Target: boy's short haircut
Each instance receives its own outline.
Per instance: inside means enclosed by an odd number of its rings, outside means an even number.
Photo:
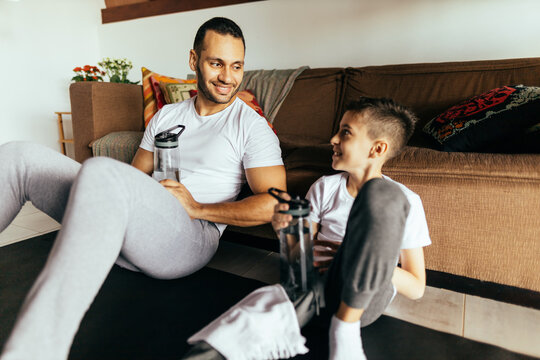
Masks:
[[[368,125],[368,135],[373,139],[379,138],[384,136],[388,138],[390,145],[388,159],[396,156],[403,150],[413,133],[417,117],[412,111],[390,99],[386,98],[376,98],[362,97],[346,105],[345,112],[349,111],[358,114],[368,111],[370,116]]]
[[[221,17],[214,17],[201,25],[197,32],[195,36],[193,48],[199,57],[200,56],[205,36],[207,31],[211,30],[216,32],[221,35],[230,35],[234,37],[242,40],[244,47],[244,52],[246,47],[245,44],[245,40],[242,31],[238,25],[233,21],[227,18]]]

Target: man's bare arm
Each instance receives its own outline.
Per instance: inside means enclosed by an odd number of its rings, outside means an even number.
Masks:
[[[132,161],[131,165],[149,175],[151,175],[153,171],[153,152],[147,151],[139,147]]]
[[[180,183],[170,180],[165,180],[160,182],[180,201],[192,219],[201,219],[214,222],[240,226],[251,226],[263,224],[271,221],[276,200],[267,193],[268,188],[274,187],[286,190],[286,179],[284,166],[275,166],[246,169],[246,177],[249,185],[254,195],[238,201],[233,202],[210,204],[202,204],[195,201],[187,189]]]

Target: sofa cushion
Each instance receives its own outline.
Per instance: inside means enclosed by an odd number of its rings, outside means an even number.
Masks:
[[[167,76],[156,73],[142,66],[142,75],[143,97],[143,107],[144,105],[143,114],[145,127],[157,111],[159,110],[158,103],[162,105],[164,104],[164,100],[160,92],[161,92],[160,88],[157,84],[160,82],[177,83],[194,83],[196,80],[185,80]],[[159,96],[159,102],[158,100],[156,96]],[[155,86],[157,90],[153,90]],[[152,84],[154,81],[154,87]]]
[[[296,195],[304,197],[313,183],[322,176],[337,173],[331,169],[329,169],[326,171],[321,171],[320,169],[298,168],[294,168],[296,169],[287,170],[287,190],[289,194]]]
[[[192,97],[190,91],[197,89],[197,83],[177,83],[165,81],[159,81],[158,83],[165,100],[165,103],[168,104],[180,102],[188,99]]]
[[[380,97],[387,97],[411,108],[420,118],[413,136],[408,144],[418,146],[433,147],[433,141],[422,130],[425,124],[434,117],[454,105],[469,98],[495,88],[510,84],[524,84],[532,86],[540,86],[540,58],[528,58],[491,61],[476,61],[375,66],[347,69],[347,81],[344,96],[344,104],[361,96]]]
[[[93,156],[107,156],[130,164],[141,142],[144,133],[140,131],[121,131],[119,132],[112,132],[92,142],[89,146],[92,148]]]
[[[151,86],[154,93],[154,97],[156,102],[157,110],[161,109],[166,103],[166,101],[163,93],[159,85],[159,80],[158,80],[153,76],[151,76],[150,79]]]
[[[451,107],[427,123],[423,130],[435,139],[444,151],[483,152],[505,153],[512,152],[522,152],[521,139],[533,125],[540,120],[540,87],[529,87],[521,85],[516,86],[505,86],[493,89]]]
[[[188,89],[196,89],[196,84],[195,80],[185,80],[173,78],[168,77],[155,74],[149,78],[150,79],[156,102],[158,110],[162,108],[165,104],[178,101],[168,101],[167,98],[168,93],[167,90],[167,85],[177,84],[181,84],[188,87]],[[189,99],[189,92],[187,97]]]
[[[285,138],[301,138],[308,144],[318,144],[328,142],[333,134],[336,121],[341,104],[341,94],[343,86],[344,70],[339,68],[329,68],[325,69],[308,69],[298,76],[293,86],[282,105],[274,120],[273,124],[281,141]]]
[[[331,162],[332,164],[332,148],[330,144],[323,144],[319,145],[314,145],[301,147],[291,150],[284,158],[284,162],[286,170],[299,169],[299,168],[317,170],[327,173],[332,172]]]

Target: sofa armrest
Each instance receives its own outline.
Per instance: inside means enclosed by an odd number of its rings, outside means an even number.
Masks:
[[[142,85],[100,82],[77,82],[70,85],[70,95],[73,129],[75,160],[82,162],[93,155],[89,145],[93,141],[115,131],[144,131],[143,114],[143,102]]]
[[[421,196],[433,244],[425,249],[426,268],[433,270],[486,281],[540,291],[540,263],[538,259],[540,244],[538,240],[540,204],[540,154],[506,154],[452,153],[411,147],[384,166],[383,173],[407,186]]]

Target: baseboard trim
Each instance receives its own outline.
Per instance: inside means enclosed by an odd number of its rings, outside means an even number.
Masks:
[[[427,270],[427,285],[433,287],[441,288],[466,294],[531,308],[540,309],[540,293],[532,290],[490,282],[451,274],[432,270]],[[231,231],[225,231],[221,239],[230,242],[275,252],[279,252],[279,242],[275,239],[263,238]]]
[[[540,309],[540,292],[522,288],[495,283],[446,273],[432,270],[427,270],[427,285],[434,287],[441,288],[466,294],[527,307],[536,309]]]

